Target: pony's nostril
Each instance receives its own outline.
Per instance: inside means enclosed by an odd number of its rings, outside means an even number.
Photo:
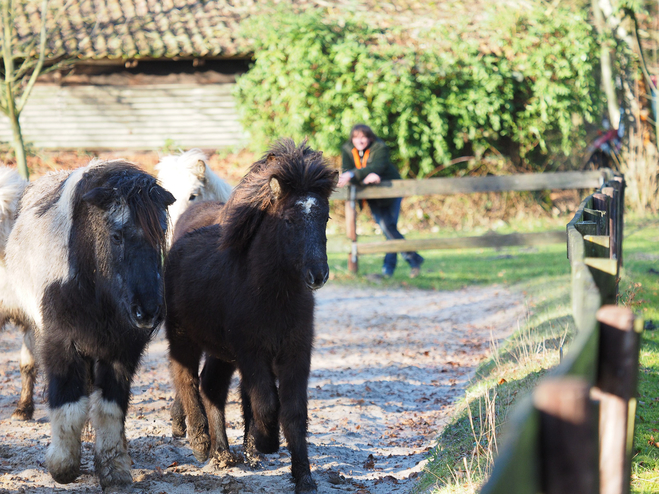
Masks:
[[[131,308],[132,310],[132,314],[136,321],[141,322],[143,321],[144,317],[144,312],[142,308],[137,304],[133,304]]]
[[[314,274],[312,270],[309,270],[307,273],[307,284],[310,286],[314,286],[315,284],[315,278]]]
[[[306,276],[306,282],[307,286],[313,289],[319,288],[323,286],[326,282],[328,278],[329,274],[329,269],[308,269]]]

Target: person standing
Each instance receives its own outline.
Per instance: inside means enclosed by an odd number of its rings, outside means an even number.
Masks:
[[[384,141],[378,138],[369,126],[362,124],[357,124],[352,128],[349,139],[342,147],[342,173],[339,178],[338,187],[343,187],[349,184],[364,185],[377,184],[384,180],[401,179],[399,172],[390,160],[389,151]],[[367,200],[370,209],[374,219],[381,229],[386,239],[404,239],[403,235],[397,230],[397,224],[402,198],[371,199]],[[415,252],[405,252],[401,255],[411,267],[410,277],[413,278],[419,275],[424,258]],[[382,276],[386,278],[393,276],[397,261],[397,253],[386,253],[382,269]]]

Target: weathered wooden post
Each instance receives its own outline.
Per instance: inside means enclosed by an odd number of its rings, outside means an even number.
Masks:
[[[598,494],[598,457],[596,405],[590,398],[590,385],[586,379],[574,377],[547,378],[539,384],[533,394],[533,405],[540,413],[540,462],[542,493],[547,494]]]
[[[612,306],[603,306],[597,313],[600,330],[600,344],[598,366],[597,385],[599,389],[597,396],[600,401],[600,418],[599,422],[600,438],[600,494],[626,494],[630,492],[631,461],[636,403],[636,393],[640,335],[642,331],[642,320],[634,318],[633,313],[627,308]]]
[[[350,272],[356,274],[358,270],[357,240],[356,221],[357,216],[356,209],[356,185],[350,185],[348,199],[345,204],[346,230],[347,236],[351,241],[351,251],[348,260],[348,268]]]
[[[609,197],[609,217],[608,222],[609,226],[610,246],[610,250],[609,255],[611,259],[618,259],[618,238],[617,233],[619,220],[618,211],[619,204],[618,203],[619,194],[615,187],[612,186],[602,187],[602,193]]]
[[[623,232],[624,224],[623,220],[624,212],[624,195],[625,185],[624,176],[616,176],[618,177],[613,177],[609,183],[617,192],[617,202],[616,221],[617,225],[616,238],[616,245],[617,243],[616,251],[619,268],[623,266]]]

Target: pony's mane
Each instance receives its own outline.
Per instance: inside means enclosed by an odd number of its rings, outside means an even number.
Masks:
[[[245,248],[255,233],[263,217],[269,209],[288,203],[290,196],[299,196],[313,193],[327,200],[335,187],[337,174],[336,170],[330,168],[322,153],[311,149],[304,140],[297,148],[292,139],[285,138],[276,142],[262,158],[251,166],[248,172],[236,187],[220,214],[219,221],[222,225],[222,247]],[[271,178],[276,178],[281,188],[279,196],[275,199],[271,187]]]
[[[78,197],[81,198],[84,193],[97,187],[101,187],[112,190],[115,198],[125,202],[129,209],[133,222],[141,228],[148,242],[154,247],[164,251],[166,230],[162,226],[160,214],[162,210],[166,211],[167,206],[161,196],[161,190],[156,179],[133,164],[122,160],[116,160],[106,161],[98,159],[93,159],[88,166],[88,170],[81,180]]]

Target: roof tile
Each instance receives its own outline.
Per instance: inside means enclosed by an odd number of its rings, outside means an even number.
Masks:
[[[369,21],[410,26],[412,21],[429,25],[441,18],[457,23],[456,4],[462,10],[478,12],[478,6],[485,0],[448,0],[441,2],[425,0],[275,0],[271,2],[244,0],[50,0],[49,19],[51,34],[48,43],[49,57],[63,56],[90,59],[114,58],[129,59],[172,57],[188,58],[201,57],[241,57],[249,55],[250,47],[247,41],[238,37],[239,23],[251,16],[261,13],[272,4],[288,4],[297,9],[320,7],[336,14],[349,9],[368,13]],[[41,0],[17,0],[16,24],[19,36],[26,44],[39,31]]]

